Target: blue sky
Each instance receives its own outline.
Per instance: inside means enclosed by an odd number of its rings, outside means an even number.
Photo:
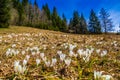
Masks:
[[[95,9],[94,10],[99,17],[99,10],[102,8],[104,8],[109,12],[114,23],[112,23],[116,26],[116,30],[118,29],[117,26],[119,25],[120,21],[120,0],[37,0],[38,4],[39,2],[39,7],[41,8],[43,4],[48,3],[48,5],[51,11],[55,5],[55,8],[56,6],[59,15],[62,16],[63,12],[64,13],[68,21],[69,21],[69,20],[72,16],[73,15],[73,11],[76,10],[79,12],[80,15],[81,11],[84,15],[88,23],[89,19],[89,17],[90,11],[91,9]],[[35,0],[31,0],[33,1]]]

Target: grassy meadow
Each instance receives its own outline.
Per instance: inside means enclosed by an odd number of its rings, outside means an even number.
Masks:
[[[33,28],[27,27],[11,26],[8,28],[1,28],[0,31],[0,79],[3,80],[119,80],[120,78],[120,35],[110,34],[112,35],[107,35],[103,34],[99,35],[82,35],[66,33],[44,30]]]

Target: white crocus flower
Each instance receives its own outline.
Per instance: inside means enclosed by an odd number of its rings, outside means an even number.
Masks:
[[[9,55],[13,56],[11,55],[16,55],[17,54],[15,50],[13,49],[11,49],[11,54]]]
[[[26,60],[28,61],[30,57],[30,55],[26,55]]]
[[[48,58],[44,57],[41,59],[45,62],[48,60],[46,59]]]
[[[85,53],[83,49],[80,49],[77,51],[80,56],[80,57],[85,55]]]
[[[97,49],[96,52],[98,55],[100,53],[100,49]]]
[[[58,55],[62,54],[62,51],[57,51],[57,53]]]
[[[40,57],[43,59],[45,57],[44,53],[40,53]]]
[[[46,61],[45,63],[48,68],[50,65],[50,61]]]
[[[27,60],[24,59],[23,62],[23,66],[26,66],[27,64]]]
[[[32,55],[34,56],[36,54],[33,50]]]
[[[98,79],[101,78],[102,74],[102,71],[94,71],[94,79]]]
[[[57,59],[56,58],[52,58],[52,60],[51,67],[55,65],[57,61]]]
[[[37,50],[36,54],[40,54],[40,52],[41,51]]]
[[[30,47],[27,47],[26,51],[29,51],[30,49]]]
[[[14,68],[15,72],[18,72],[19,70],[19,64],[20,62],[19,61],[15,61],[14,64]]]
[[[19,73],[23,73],[22,66],[20,65],[18,65],[18,66],[17,70],[18,68],[17,72]]]
[[[9,56],[11,52],[11,49],[8,49],[6,52],[6,56]]]
[[[64,60],[66,65],[69,66],[71,62],[71,59],[66,59]]]
[[[15,54],[18,55],[19,53],[19,51],[17,49]]]
[[[14,69],[16,73],[20,73],[23,74],[25,72],[26,68],[26,66],[23,66],[23,67],[19,64],[20,62],[19,61],[15,61],[14,64]]]
[[[23,56],[25,53],[25,51],[20,52],[22,53]]]
[[[16,47],[16,44],[14,44],[13,43],[12,48]]]
[[[83,60],[86,62],[88,62],[90,58],[90,54],[86,53],[84,57],[83,55]]]
[[[36,61],[37,67],[40,63],[40,59],[36,59]]]
[[[70,51],[69,54],[70,57],[74,56],[74,52],[72,51]]]
[[[23,66],[21,71],[19,72],[23,74],[26,70],[26,66]]]
[[[76,46],[76,45],[69,44],[69,50],[73,50]]]
[[[59,57],[60,55],[60,60],[63,61],[65,59],[66,55],[64,54],[60,54]]]
[[[101,56],[102,57],[106,55],[107,55],[107,50],[103,50],[105,51],[102,51]]]
[[[93,53],[94,49],[95,48],[90,48],[92,49],[88,49],[88,53],[91,54]]]
[[[111,80],[112,78],[112,76],[110,75],[103,75],[100,77],[104,80]]]

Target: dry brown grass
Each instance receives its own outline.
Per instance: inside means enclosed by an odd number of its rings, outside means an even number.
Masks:
[[[12,79],[14,78],[15,80],[20,79],[25,79],[30,80],[37,79],[42,80],[40,79],[47,80],[62,80],[60,79],[68,80],[72,80],[83,79],[81,80],[93,79],[94,76],[93,75],[94,70],[103,71],[105,72],[102,74],[108,74],[112,76],[114,80],[119,80],[120,78],[120,36],[118,35],[93,35],[78,35],[65,33],[52,31],[47,30],[43,30],[27,27],[26,27],[13,26],[8,29],[0,29],[0,36],[4,36],[14,34],[12,35],[25,34],[30,34],[30,36],[23,35],[15,36],[11,37],[13,38],[3,37],[1,42],[0,43],[0,62],[1,60],[0,67],[0,78],[3,79]],[[24,50],[28,47],[31,47],[38,46],[40,50],[40,52],[44,52],[48,59],[52,59],[52,57],[56,57],[59,58],[57,54],[58,49],[64,51],[62,52],[68,55],[69,53],[69,49],[66,49],[60,46],[65,43],[73,44],[77,44],[77,46],[74,50],[74,54],[75,52],[77,55],[77,50],[80,49],[85,49],[90,47],[91,45],[96,51],[96,49],[107,50],[108,52],[108,54],[104,57],[100,57],[95,51],[93,52],[89,62],[87,63],[78,58],[72,58],[73,61],[72,62],[70,66],[71,67],[66,67],[63,63],[59,62],[57,62],[56,66],[53,67],[55,68],[46,68],[43,62],[41,63],[39,67],[36,67],[35,59],[38,58],[40,58],[39,55],[31,56],[31,57],[27,65],[27,70],[26,74],[20,75],[16,74],[14,71],[14,61],[16,60],[20,60],[22,64],[22,61],[25,57],[25,55],[32,55],[31,54],[29,51],[24,55],[21,54],[21,52],[16,56],[5,57],[7,56],[5,55],[8,48],[11,48],[12,44],[16,44],[17,46],[14,48],[20,51]],[[116,47],[114,44],[110,44],[116,41],[117,45]],[[102,42],[102,44],[95,44],[98,42]],[[45,51],[44,49],[44,44],[46,47]],[[22,40],[22,38],[25,38],[25,40]],[[30,37],[33,40],[29,40]]]

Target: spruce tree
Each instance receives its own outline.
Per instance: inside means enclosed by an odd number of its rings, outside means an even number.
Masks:
[[[73,30],[72,26],[73,24],[73,20],[74,19],[70,18],[69,25],[69,31],[72,32],[74,32],[71,30]]]
[[[49,20],[51,20],[51,15],[50,10],[47,3],[44,5],[43,5],[42,9],[44,10]]]
[[[17,11],[18,9],[19,18],[18,25],[22,26],[21,25],[23,24],[24,20],[24,15],[23,17],[24,13],[24,7],[23,7],[21,2],[19,2],[18,5]]]
[[[22,4],[24,7],[28,4],[28,0],[22,0]]]
[[[79,33],[79,25],[80,27],[79,23],[79,19],[80,20],[78,11],[74,11],[73,15],[73,19],[72,22],[73,20],[72,25],[72,29],[73,29],[75,33]]]
[[[39,14],[38,11],[39,13],[39,8],[36,0],[34,1],[33,10],[33,17],[34,15],[33,21],[34,27],[36,25],[38,21]]]
[[[60,30],[65,32],[67,29],[67,21],[65,15],[63,13],[62,18],[62,22],[61,27],[63,28]]]
[[[81,14],[80,21],[80,32],[78,33],[86,34],[88,32],[87,29],[87,24],[83,14]]]
[[[9,11],[10,11],[9,6],[9,0],[0,0],[0,28],[5,28],[9,27],[9,22],[10,18]]]
[[[94,10],[91,10],[90,16],[89,19],[89,32],[91,33],[95,33],[96,34],[101,33],[101,29],[100,20],[99,22],[98,18],[95,13]]]
[[[12,0],[13,4],[13,7],[16,9],[18,9],[18,6],[20,1],[18,0]]]
[[[52,19],[52,24],[54,28],[54,30],[59,30],[58,24],[57,24],[59,19],[56,7],[53,8]]]

